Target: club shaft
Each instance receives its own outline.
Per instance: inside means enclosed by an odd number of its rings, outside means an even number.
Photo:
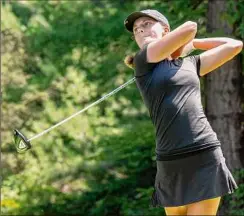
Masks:
[[[49,128],[38,134],[34,136],[27,141],[29,141],[33,140],[47,133],[57,127],[68,121],[73,118],[82,113],[88,109],[103,101],[104,100],[109,97],[116,93],[131,83],[135,81],[135,77],[133,78],[122,85],[106,95],[91,104],[78,112],[65,119]]]

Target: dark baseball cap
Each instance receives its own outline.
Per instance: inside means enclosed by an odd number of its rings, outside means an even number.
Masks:
[[[166,17],[162,14],[156,10],[149,9],[145,9],[147,10],[136,11],[132,13],[125,19],[124,24],[127,30],[131,32],[133,32],[133,25],[136,19],[137,19],[144,16],[150,17],[165,24],[170,28],[169,22],[168,21]]]

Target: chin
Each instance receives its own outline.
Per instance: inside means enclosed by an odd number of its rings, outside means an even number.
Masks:
[[[154,41],[156,39],[150,38],[148,38],[144,40],[142,44],[144,45]]]
[[[149,41],[154,40],[155,40],[155,38],[149,37],[145,37],[144,40],[146,41],[151,40]]]

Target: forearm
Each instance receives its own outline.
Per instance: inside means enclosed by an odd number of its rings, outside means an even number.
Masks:
[[[193,44],[193,40],[190,41],[190,42],[186,44],[181,47],[182,50],[181,57],[185,57],[186,56],[192,52],[196,49]]]
[[[147,50],[147,60],[152,63],[154,62],[158,62],[166,58],[172,54],[177,50],[183,45],[190,41],[194,39],[197,31],[197,23],[189,21],[188,21],[183,24],[171,32],[170,32],[166,34],[161,38],[149,43]]]
[[[195,31],[195,35],[194,33],[191,38],[187,38],[189,39],[180,47],[173,53],[171,55],[173,58],[181,56],[182,57],[184,57],[191,53],[194,49],[195,50],[194,46],[193,45],[193,40],[195,37],[196,33]]]
[[[181,47],[182,50],[181,57],[183,57],[189,54],[196,49],[204,50],[208,50],[219,46],[225,44],[227,44],[231,46],[235,46],[241,41],[239,41],[235,39],[224,37],[215,37],[217,38],[212,38],[194,39]]]
[[[227,44],[235,46],[239,41],[231,38],[223,37],[218,37],[214,38],[209,38],[197,39],[193,39],[193,41],[192,42],[195,49],[206,50],[208,50],[219,46],[225,44]]]

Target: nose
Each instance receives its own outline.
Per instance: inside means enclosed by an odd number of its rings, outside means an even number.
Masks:
[[[138,34],[144,33],[144,29],[143,28],[139,28],[138,30]]]
[[[142,29],[141,27],[139,30],[140,33],[143,33],[144,31],[143,27]]]

